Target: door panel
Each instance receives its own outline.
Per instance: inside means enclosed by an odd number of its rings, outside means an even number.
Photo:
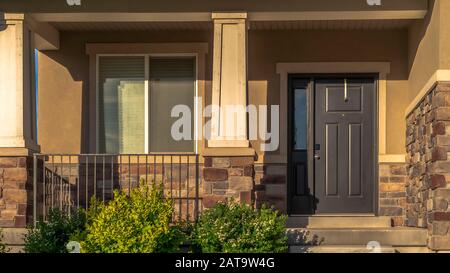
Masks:
[[[328,80],[316,80],[315,89],[315,145],[322,148],[315,151],[314,174],[316,213],[369,213],[374,211],[373,199],[374,191],[374,156],[375,150],[374,145],[375,141],[374,132],[374,112],[375,92],[373,80],[359,79],[346,80],[342,79],[332,79]]]
[[[350,182],[349,191],[349,196],[361,196],[362,192],[362,178],[361,174],[362,174],[361,154],[362,150],[361,143],[361,132],[362,128],[361,124],[350,124],[349,127],[349,177],[349,184]]]
[[[338,166],[338,151],[339,135],[338,137],[339,129],[339,124],[326,124],[325,129],[325,133],[326,143],[325,147],[326,149],[326,153],[324,158],[325,162],[325,186],[326,196],[338,196],[339,192],[338,185],[339,178],[338,180],[339,173]]]

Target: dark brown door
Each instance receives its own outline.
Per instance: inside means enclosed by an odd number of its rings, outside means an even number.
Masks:
[[[290,149],[288,195],[290,200],[288,206],[290,214],[365,213],[374,213],[375,171],[374,167],[376,144],[375,129],[376,95],[374,79],[357,77],[303,77],[291,76],[289,91],[289,143]]]
[[[366,79],[348,78],[346,79],[319,79],[315,81],[315,131],[314,172],[316,213],[370,213],[374,211],[374,157],[376,140],[374,130],[375,96],[375,88],[373,79]]]

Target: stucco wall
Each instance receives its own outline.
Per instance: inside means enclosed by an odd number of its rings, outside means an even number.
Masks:
[[[279,84],[279,77],[276,73],[276,63],[281,62],[391,62],[391,73],[388,77],[387,102],[387,154],[404,154],[405,133],[404,110],[406,106],[408,61],[407,30],[361,31],[262,31],[250,30],[248,41],[248,73],[249,103],[256,105],[268,104],[272,105],[280,103]],[[43,153],[73,153],[88,152],[88,101],[89,59],[85,52],[85,44],[99,42],[207,42],[211,43],[211,31],[199,31],[119,32],[61,32],[61,50],[42,52],[39,56],[39,142]],[[211,59],[211,49],[206,66],[206,103],[210,102]],[[251,145],[259,151],[259,141],[253,141]],[[280,137],[285,138],[287,134],[282,132]]]
[[[430,1],[430,10],[425,19],[413,23],[409,30],[409,65],[410,69],[409,78],[409,100],[411,103],[430,78],[439,67],[439,28],[440,16],[439,11],[440,1]]]
[[[418,103],[419,96],[424,95],[428,90],[422,90],[433,75],[438,69],[450,69],[450,25],[448,19],[450,15],[450,1],[444,0],[429,0],[429,11],[425,19],[417,21],[412,26],[409,31],[409,65],[410,69],[409,78],[409,100],[411,104],[416,99],[415,103]],[[421,90],[426,92],[422,94],[419,94]],[[411,108],[415,107],[412,104]]]
[[[450,26],[449,22],[450,10],[450,1],[440,0],[440,13],[439,17],[440,23],[440,31],[439,35],[440,43],[440,55],[439,59],[440,63],[440,69],[450,69]]]

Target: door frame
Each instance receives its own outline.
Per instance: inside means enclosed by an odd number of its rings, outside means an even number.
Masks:
[[[344,214],[347,215],[379,216],[379,142],[379,127],[380,98],[379,94],[380,78],[380,73],[287,73],[287,149],[287,182],[286,203],[287,211],[289,216],[338,216],[343,214],[317,214],[314,207],[312,215],[302,215],[292,214],[291,198],[293,173],[292,159],[293,129],[293,91],[293,87],[292,83],[294,79],[307,81],[307,111],[308,115],[307,154],[308,185],[312,188],[313,197],[315,197],[314,165],[315,163],[314,157],[315,127],[315,96],[313,96],[315,89],[315,79],[351,78],[369,78],[373,79],[374,85],[374,113],[372,113],[373,118],[374,142],[373,166],[372,170],[373,184],[373,211],[366,214],[352,213]]]

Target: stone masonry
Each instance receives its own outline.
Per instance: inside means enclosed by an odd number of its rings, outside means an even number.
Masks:
[[[283,213],[287,213],[287,165],[269,164],[256,164],[255,167],[255,188],[256,206],[259,207],[263,205],[261,204],[266,204],[273,207]]]
[[[0,157],[0,228],[21,228],[26,226],[29,222],[26,215],[30,216],[31,204],[30,206],[32,190],[31,175],[28,170],[31,170],[31,161],[26,157]]]
[[[405,164],[399,163],[381,163],[379,166],[379,216],[391,216],[393,226],[403,226],[405,223],[405,214],[406,194],[405,190],[406,176],[406,168]]]
[[[225,202],[231,199],[248,204],[254,204],[254,157],[205,157],[203,172],[203,208],[207,209],[212,207],[219,202]]]
[[[406,225],[414,227],[427,228],[429,232],[429,247],[434,250],[450,250],[450,159],[449,155],[450,149],[450,83],[439,82],[427,95],[407,118],[407,167],[409,178],[406,183],[407,202],[406,207]]]

